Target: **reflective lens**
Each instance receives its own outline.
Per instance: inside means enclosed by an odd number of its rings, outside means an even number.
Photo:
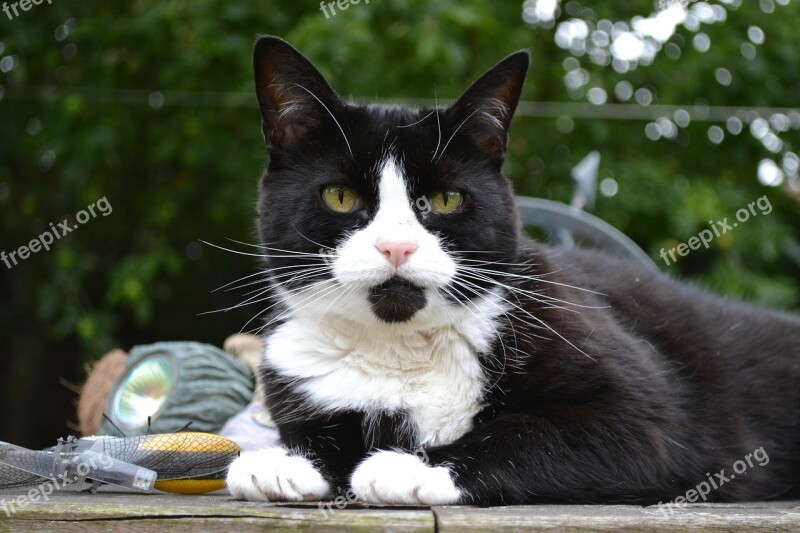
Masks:
[[[128,370],[115,394],[113,406],[112,419],[126,429],[135,429],[146,427],[148,416],[154,418],[161,412],[174,385],[174,365],[172,359],[166,356],[154,356],[143,360]]]

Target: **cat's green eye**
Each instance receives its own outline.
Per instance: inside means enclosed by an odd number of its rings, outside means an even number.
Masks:
[[[321,195],[323,200],[328,207],[335,212],[340,213],[351,213],[357,210],[360,205],[361,196],[355,189],[342,185],[328,185],[323,188]]]
[[[457,191],[450,190],[435,193],[430,197],[431,208],[434,213],[441,214],[448,214],[453,212],[463,204],[463,194]]]

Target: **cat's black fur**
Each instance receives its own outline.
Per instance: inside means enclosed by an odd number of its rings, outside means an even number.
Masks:
[[[595,252],[552,249],[523,236],[511,186],[500,170],[505,154],[507,131],[528,66],[528,52],[512,54],[481,78],[453,106],[437,110],[377,105],[366,106],[343,103],[311,64],[284,41],[266,36],[258,41],[255,51],[256,82],[270,161],[262,182],[258,225],[262,241],[277,249],[317,253],[321,245],[334,247],[346,233],[365,226],[374,214],[377,192],[376,162],[389,151],[402,160],[409,175],[412,199],[452,186],[466,192],[466,202],[458,216],[418,218],[428,230],[444,237],[453,256],[496,263],[474,290],[460,290],[458,299],[478,298],[477,292],[499,283],[515,288],[504,295],[517,306],[499,330],[501,338],[481,361],[491,383],[472,430],[450,444],[425,450],[432,465],[448,464],[465,502],[486,505],[549,502],[654,502],[671,500],[721,471],[761,447],[770,456],[768,465],[753,467],[709,493],[709,500],[747,500],[797,496],[800,483],[800,321],[795,317],[720,299],[640,267]],[[333,486],[346,490],[352,469],[372,450],[416,447],[400,412],[387,413],[366,431],[363,412],[343,412],[318,418],[295,386],[267,365],[268,403],[286,444],[312,457]],[[399,280],[373,290],[371,298],[376,313],[388,322],[407,320],[423,304],[413,286]],[[324,211],[316,193],[332,175],[362,192],[366,208],[348,216]],[[315,262],[288,256],[269,258],[267,267],[285,272],[307,268]],[[540,326],[547,323],[558,335]]]

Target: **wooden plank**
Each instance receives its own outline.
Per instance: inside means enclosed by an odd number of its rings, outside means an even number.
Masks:
[[[102,492],[91,494],[60,491],[48,496],[48,501],[31,502],[23,506],[9,504],[25,494],[21,491],[0,492],[0,533],[8,531],[140,531],[144,532],[221,530],[250,531],[287,531],[306,530],[338,532],[387,530],[402,532],[433,532],[435,524],[430,508],[400,508],[352,505],[340,510],[334,505],[324,508],[317,502],[306,504],[291,504],[257,503],[234,501],[224,494],[196,496],[155,493],[146,495]]]
[[[800,531],[800,502],[770,502],[764,503],[729,504],[689,504],[683,507],[670,509],[656,506],[645,507],[620,505],[612,506],[551,505],[480,508],[468,508],[455,506],[437,507],[433,509],[437,519],[437,531],[441,533],[490,530],[494,533],[512,531],[542,531],[577,532],[590,531],[671,532],[694,531],[746,531],[795,532]]]
[[[432,531],[432,516],[428,513],[428,524],[423,528],[411,527],[407,521],[401,522],[385,518],[367,521],[341,517],[326,522],[307,520],[292,523],[278,522],[261,518],[246,517],[212,518],[177,517],[172,519],[140,519],[84,521],[13,520],[6,523],[0,521],[0,533],[26,533],[31,532],[54,533],[84,532],[91,533],[115,532],[126,533],[147,533],[182,532],[188,533],[213,532],[229,532],[244,533],[294,531],[317,531],[326,533],[391,531],[395,532],[418,531]]]
[[[273,521],[262,518],[244,517],[217,518],[213,517],[196,518],[192,517],[177,517],[170,519],[161,518],[155,519],[139,518],[141,519],[84,521],[12,520],[6,523],[0,521],[0,533],[64,533],[77,532],[97,533],[112,532],[129,533],[133,531],[137,533],[152,533],[177,532],[181,533],[220,532],[252,533],[263,532],[319,531],[324,533],[392,531],[400,532],[413,531],[433,531],[432,526],[427,526],[423,529],[410,528],[408,524],[386,519],[370,521],[346,519],[342,517],[326,522],[307,520],[291,523]],[[430,523],[433,518],[429,513]]]
[[[451,532],[491,530],[495,533],[509,531],[649,531],[666,532],[689,531],[800,531],[800,502],[779,502],[736,504],[695,504],[669,509],[663,507],[550,505],[483,508],[464,506],[420,507],[376,506],[350,504],[340,510],[326,502],[327,509],[317,502],[292,504],[256,503],[233,501],[226,493],[198,496],[186,496],[162,493],[146,494],[125,494],[107,488],[96,494],[60,491],[48,496],[47,500],[9,507],[9,503],[26,494],[23,490],[0,492],[0,533],[46,531],[139,531],[143,532],[184,531],[194,533],[205,531],[288,531],[307,530],[336,532],[345,531]]]

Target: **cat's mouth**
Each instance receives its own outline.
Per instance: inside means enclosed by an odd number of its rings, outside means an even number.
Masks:
[[[378,318],[387,323],[404,322],[409,320],[419,311],[425,307],[427,300],[424,290],[420,287],[402,278],[396,276],[380,284],[371,288],[368,298],[373,312]]]

